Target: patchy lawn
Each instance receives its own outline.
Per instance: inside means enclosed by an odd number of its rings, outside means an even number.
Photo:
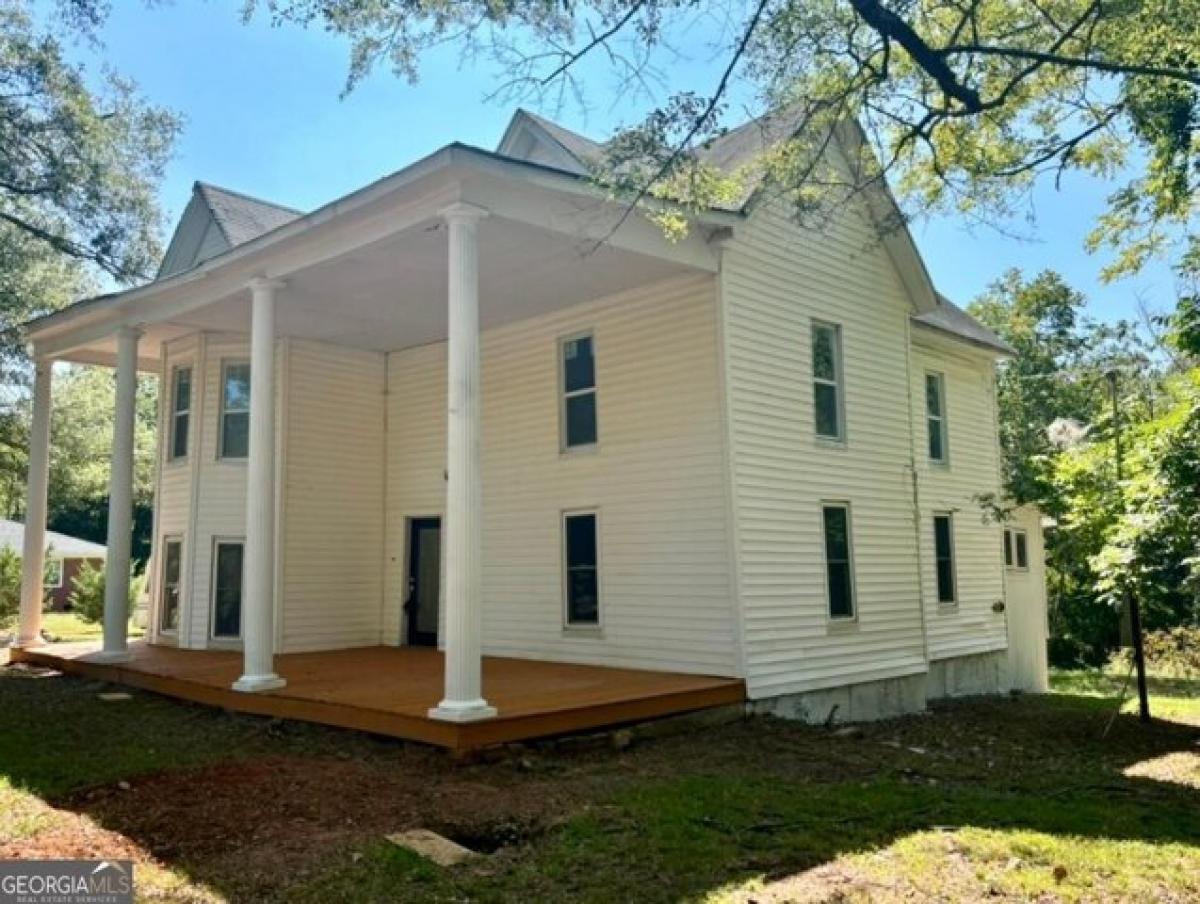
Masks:
[[[1098,670],[1056,671],[1051,673],[1051,686],[1056,693],[1097,697],[1114,700],[1124,697],[1122,712],[1138,713],[1136,676],[1130,674],[1127,668],[1109,668]],[[1150,673],[1147,682],[1151,700],[1151,713],[1155,717],[1200,725],[1200,680],[1162,674]]]
[[[530,748],[493,764],[455,764],[439,752],[364,735],[230,714],[132,692],[132,700],[104,703],[96,695],[107,686],[20,667],[0,671],[0,856],[102,856],[135,858],[139,891],[146,900],[431,901],[912,901],[916,900],[1185,901],[1200,899],[1200,729],[1164,720],[1145,727],[1123,714],[1102,739],[1113,705],[1101,686],[1038,699],[968,701],[938,708],[930,715],[868,726],[848,734],[761,719],[638,742],[626,751]],[[451,870],[435,867],[382,841],[384,833],[425,825],[492,854]]]

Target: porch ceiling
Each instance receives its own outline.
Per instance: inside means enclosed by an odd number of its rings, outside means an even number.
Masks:
[[[446,339],[447,245],[444,223],[431,219],[375,243],[288,275],[276,305],[277,333],[282,336],[320,340],[369,350],[390,351]],[[685,264],[596,242],[501,217],[490,217],[479,224],[480,317],[484,330],[689,272]],[[166,322],[149,326],[143,343],[144,355],[156,355],[158,343],[197,330],[243,333],[249,330],[249,294],[243,290]],[[116,350],[113,337],[104,337],[74,351],[73,359],[104,361]]]

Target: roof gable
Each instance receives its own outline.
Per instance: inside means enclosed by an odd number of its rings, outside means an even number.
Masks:
[[[192,196],[174,232],[157,274],[159,279],[188,270],[207,260],[288,223],[302,215],[300,211],[201,182],[195,182]]]
[[[496,149],[499,154],[559,169],[581,175],[588,173],[592,164],[602,157],[604,149],[602,145],[523,109],[517,109]]]

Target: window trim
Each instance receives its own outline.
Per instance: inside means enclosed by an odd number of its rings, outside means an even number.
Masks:
[[[596,451],[600,444],[598,385],[598,364],[597,343],[594,329],[589,328],[560,336],[556,344],[556,361],[559,415],[559,455],[589,454]],[[590,339],[593,364],[593,382],[590,388],[567,391],[566,386],[566,370],[565,347],[567,343],[586,338]],[[596,439],[590,443],[569,445],[567,431],[567,404],[569,399],[583,396],[589,394],[594,397],[595,423],[595,431]]]
[[[245,590],[245,536],[213,536],[212,540],[210,569],[210,582],[208,598],[208,639],[211,644],[222,645],[239,645],[244,642]],[[243,568],[240,606],[239,611],[239,632],[236,636],[215,634],[217,579],[217,570],[219,562],[219,548],[224,545],[241,546],[243,551]]]
[[[950,511],[942,510],[932,512],[933,539],[934,583],[935,594],[939,607],[948,608],[956,608],[960,601],[957,566],[957,555],[954,520],[954,514]],[[948,600],[942,600],[938,580],[937,523],[939,518],[945,518],[949,526],[949,531],[951,586],[952,599]]]
[[[926,433],[926,453],[928,461],[932,464],[947,468],[950,463],[950,451],[946,381],[944,373],[939,371],[925,370],[925,411]],[[928,382],[930,377],[935,378],[938,390],[941,414],[936,416],[929,413],[928,402]],[[941,458],[934,458],[930,451],[929,442],[930,432],[935,421],[940,435],[942,454]]]
[[[191,417],[193,410],[195,386],[195,370],[192,362],[173,365],[171,369],[170,392],[167,415],[169,420],[167,442],[167,463],[186,461],[189,456],[194,432],[191,428]],[[187,371],[189,379],[187,402],[187,407],[181,410],[175,408],[178,398],[178,381],[182,371]],[[188,431],[184,451],[178,455],[175,450],[175,442],[178,430],[178,421],[182,416],[188,420]]]
[[[602,580],[602,546],[601,513],[597,506],[561,510],[559,520],[561,576],[562,622],[563,631],[568,633],[597,634],[602,632],[604,624],[604,614]],[[570,615],[569,582],[569,571],[567,541],[567,522],[570,517],[593,516],[595,523],[595,538],[597,617],[595,622],[572,622]]]
[[[818,505],[819,533],[821,540],[822,562],[822,582],[826,604],[825,609],[825,617],[828,626],[857,624],[860,610],[858,605],[852,506],[851,501],[844,499],[822,499]],[[832,610],[832,601],[829,580],[829,568],[828,545],[825,530],[825,512],[826,508],[840,508],[846,511],[847,539],[847,559],[849,582],[851,614],[847,615],[833,615]]]
[[[170,544],[177,544],[179,548],[179,559],[180,565],[178,583],[177,581],[179,619],[182,624],[185,573],[184,564],[184,534],[166,534],[161,537],[162,561],[158,576],[156,624],[158,634],[174,637],[178,635],[178,627],[174,628],[164,627],[164,607],[166,596],[167,583],[166,579],[167,549]]]
[[[1022,528],[1013,528],[1014,548],[1013,570],[1020,572],[1028,572],[1030,568],[1029,563],[1029,550],[1028,531]],[[1021,554],[1022,544],[1024,547],[1024,564],[1021,563]]]
[[[1014,570],[1015,559],[1014,548],[1013,529],[1006,527],[1003,531],[1003,559],[1005,568],[1009,570]]]
[[[812,389],[814,436],[818,442],[833,445],[845,445],[847,441],[847,429],[845,407],[845,386],[843,360],[843,332],[840,324],[815,318],[810,322],[810,373]],[[820,434],[818,427],[816,388],[818,384],[833,387],[835,392],[838,431],[836,435]],[[818,377],[816,373],[815,336],[820,328],[830,329],[833,333],[834,379]]]
[[[243,413],[240,409],[234,409],[233,412],[228,412],[226,406],[226,379],[228,371],[231,367],[245,365],[248,369],[251,363],[248,358],[235,357],[220,359],[220,366],[216,455],[218,461],[232,463],[240,463],[248,461],[249,453],[248,445],[246,456],[229,456],[224,454],[224,442],[226,413]],[[245,409],[248,425],[250,416],[250,406]]]
[[[44,562],[43,590],[53,590],[62,589],[64,585],[65,575],[65,558],[58,556],[52,556],[46,555]],[[55,582],[51,583],[46,578],[46,571],[57,562],[57,578]]]

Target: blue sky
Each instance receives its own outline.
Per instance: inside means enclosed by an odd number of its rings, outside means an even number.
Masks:
[[[417,85],[380,70],[345,99],[339,97],[349,63],[346,43],[317,29],[272,28],[261,13],[247,26],[240,23],[241,0],[182,0],[149,9],[136,0],[121,0],[103,31],[100,58],[137,81],[147,98],[185,114],[186,128],[163,188],[162,204],[173,221],[188,200],[192,181],[199,179],[307,210],[393,171],[451,141],[494,147],[514,106],[487,98],[500,74],[484,61],[460,66],[456,53],[443,51],[426,59]],[[1105,319],[1136,316],[1136,300],[1141,297],[1151,308],[1166,309],[1172,301],[1173,280],[1167,267],[1154,263],[1136,278],[1104,286],[1098,277],[1105,260],[1083,251],[1083,241],[1110,188],[1079,177],[1061,193],[1046,185],[1033,194],[1036,221],[1007,224],[1021,239],[984,227],[969,228],[955,219],[924,220],[914,224],[914,234],[940,290],[964,304],[1011,266],[1031,272],[1054,267],[1091,299],[1091,312]],[[634,121],[643,107],[613,104],[609,81],[600,75],[589,87],[589,112],[569,103],[560,110],[542,110],[567,126],[600,137],[618,123]],[[703,92],[713,80],[711,53],[698,42],[693,54],[672,67],[664,91],[687,85]],[[81,58],[92,57],[85,47],[74,49]]]

